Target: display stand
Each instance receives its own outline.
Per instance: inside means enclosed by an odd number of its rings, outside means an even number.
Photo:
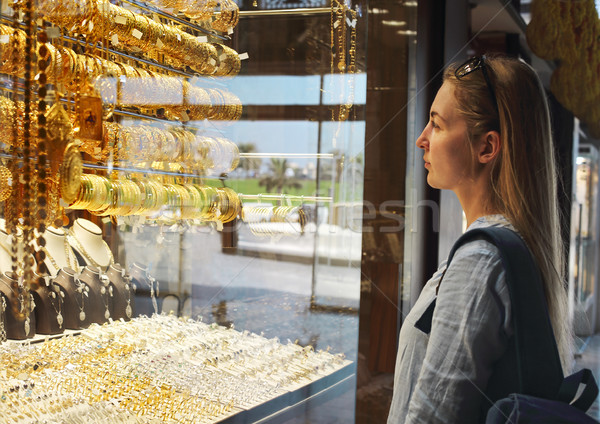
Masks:
[[[53,283],[58,285],[65,294],[64,305],[64,325],[66,329],[78,330],[86,328],[92,323],[91,314],[86,313],[90,308],[90,302],[89,297],[85,295],[85,291],[89,291],[89,287],[84,283],[77,279],[73,270],[69,268],[62,268],[59,272]]]
[[[46,285],[39,285],[32,293],[35,305],[34,314],[35,314],[36,330],[37,334],[51,335],[62,334],[65,328],[64,323],[64,303],[65,293],[58,285],[50,281],[49,277],[45,277]]]
[[[132,291],[131,278],[126,274],[124,269],[118,264],[111,264],[106,275],[108,278],[113,291],[113,308],[111,312],[111,316],[113,320],[123,319],[128,321],[135,313],[135,301]]]
[[[0,274],[0,292],[6,301],[6,309],[4,314],[6,319],[5,324],[6,334],[9,339],[22,340],[34,337],[36,333],[36,328],[35,315],[32,313],[25,313],[23,318],[19,315],[22,315],[20,311],[22,305],[25,301],[24,296],[30,296],[30,294],[26,293],[19,297],[19,287],[18,278],[11,272]]]
[[[110,249],[102,237],[102,231],[95,223],[78,217],[70,229],[68,240],[70,245],[83,261],[87,265],[92,265],[104,273],[114,261],[112,253]]]
[[[44,233],[45,246],[41,248],[45,252],[46,256],[44,263],[46,266],[50,275],[55,277],[60,269],[63,268],[68,267],[78,272],[79,268],[78,262],[72,249],[68,242],[66,231],[61,228],[53,227],[48,227]],[[34,242],[37,251],[40,247]]]
[[[12,255],[11,251],[14,238],[14,235],[7,234],[4,219],[0,219],[0,272],[3,273],[12,271]],[[17,254],[20,260],[23,256],[22,247],[21,248],[18,242],[17,243]],[[17,240],[22,236],[22,230],[18,228],[16,234]]]
[[[79,276],[79,280],[89,288],[88,295],[86,312],[90,317],[91,322],[101,324],[107,322],[112,315],[113,311],[113,297],[109,288],[109,282],[106,276],[100,274],[99,269],[91,265],[86,265]]]

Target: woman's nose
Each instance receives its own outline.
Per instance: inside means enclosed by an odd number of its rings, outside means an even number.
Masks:
[[[416,145],[417,147],[425,150],[428,148],[429,144],[428,136],[429,136],[429,126],[425,127],[421,134],[417,139],[416,141]]]

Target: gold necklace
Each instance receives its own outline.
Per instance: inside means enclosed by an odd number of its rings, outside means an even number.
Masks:
[[[71,249],[66,236],[65,236],[63,241],[64,245],[65,254],[67,262],[67,265],[72,269],[77,272],[79,271],[79,265],[74,253]],[[72,264],[71,262],[71,257],[73,260]]]
[[[41,249],[45,254],[46,256],[50,261],[52,265],[56,271],[58,274],[58,272],[61,268],[57,263],[56,261],[50,253],[46,248],[45,246],[42,246]]]
[[[4,245],[5,244],[0,242],[0,246],[11,258],[12,256],[12,252]]]
[[[10,250],[4,243],[0,242],[0,248],[6,252],[12,259],[17,261],[18,265],[16,268],[13,268],[13,272],[14,272],[19,276],[23,275],[22,265],[21,262],[18,257],[17,247],[17,243],[11,243],[11,245]]]
[[[6,301],[4,296],[0,294],[1,300],[1,313],[0,334],[0,342],[5,342],[7,339],[7,335],[5,326],[6,318],[5,312],[6,310]]]
[[[69,248],[70,246],[66,237],[64,237],[63,240],[65,256],[67,264],[67,267],[69,267],[75,271],[78,271],[78,264],[73,252]],[[46,255],[50,261],[57,273],[62,267],[58,265],[58,264],[54,257],[50,253],[48,249],[44,246],[42,246],[41,249]],[[73,262],[71,262],[71,258],[73,258]]]
[[[92,258],[90,254],[86,250],[77,238],[71,228],[69,231],[68,235],[72,238],[76,245],[77,250],[86,258],[89,262],[100,270],[102,270],[106,267],[107,268],[114,263],[114,258],[112,252],[108,246],[107,243],[102,240],[103,245],[107,252],[109,256],[109,262],[106,266],[102,266]]]

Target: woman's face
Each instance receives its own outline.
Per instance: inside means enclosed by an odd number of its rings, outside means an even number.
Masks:
[[[467,183],[473,167],[472,152],[468,145],[466,121],[457,113],[457,104],[454,94],[454,86],[446,81],[439,90],[431,107],[429,122],[417,140],[415,145],[424,150],[423,158],[428,172],[427,181],[430,186],[440,189],[458,190]]]

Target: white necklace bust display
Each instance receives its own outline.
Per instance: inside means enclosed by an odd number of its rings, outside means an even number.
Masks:
[[[70,246],[79,253],[88,265],[92,265],[104,271],[114,262],[114,258],[110,249],[106,242],[102,238],[102,234],[101,230],[97,225],[90,221],[82,218],[77,218],[69,231],[68,238]]]
[[[11,251],[13,243],[14,236],[7,234],[4,219],[0,219],[0,273],[12,271],[12,257]],[[17,228],[17,245],[18,253],[17,251],[18,260],[22,262],[23,256],[23,250],[21,245],[20,247],[19,239],[22,235],[22,229]]]
[[[66,231],[60,228],[49,226],[44,233],[44,238],[46,242],[46,246],[42,247],[41,249],[46,255],[44,262],[51,276],[56,276],[61,268],[69,267],[78,273],[80,271],[78,263],[74,253],[67,239]],[[37,250],[40,248],[34,241]]]

